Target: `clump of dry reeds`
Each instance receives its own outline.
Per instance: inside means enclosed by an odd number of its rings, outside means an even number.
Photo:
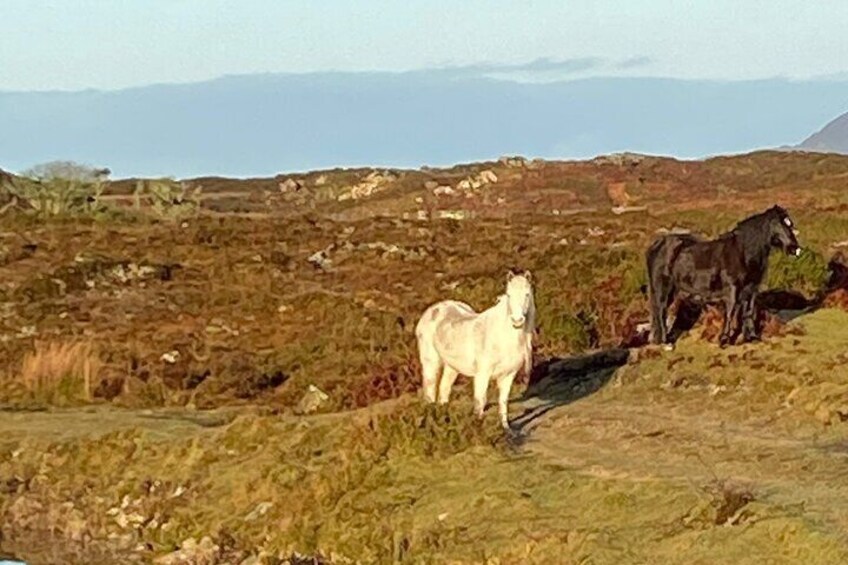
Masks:
[[[20,383],[35,397],[41,400],[57,403],[87,402],[91,400],[93,387],[97,385],[99,375],[104,366],[93,344],[85,342],[55,342],[49,343],[37,342],[33,351],[26,354],[23,358],[19,375]]]

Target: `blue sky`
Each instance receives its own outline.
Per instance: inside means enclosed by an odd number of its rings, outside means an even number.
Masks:
[[[111,89],[155,83],[194,82],[231,73],[401,70],[468,65],[504,66],[498,72],[523,81],[590,76],[659,76],[707,79],[749,79],[780,76],[795,78],[843,75],[848,69],[848,1],[728,0],[697,1],[643,0],[600,1],[526,0],[521,1],[479,0],[239,0],[1,0],[3,29],[0,38],[0,90]]]

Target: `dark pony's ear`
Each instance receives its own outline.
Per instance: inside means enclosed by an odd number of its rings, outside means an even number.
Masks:
[[[783,216],[787,216],[788,214],[786,210],[781,206],[777,204],[775,204],[768,210],[782,217]]]

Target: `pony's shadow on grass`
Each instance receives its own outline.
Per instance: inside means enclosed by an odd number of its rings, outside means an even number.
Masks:
[[[626,364],[629,356],[628,349],[622,348],[613,348],[592,353],[564,358],[554,357],[536,365],[532,373],[529,384],[521,400],[525,410],[510,422],[513,427],[524,434],[532,431],[539,419],[552,409],[575,401],[592,394],[607,384],[618,368]]]

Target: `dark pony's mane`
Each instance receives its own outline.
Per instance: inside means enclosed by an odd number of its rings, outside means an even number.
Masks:
[[[746,232],[752,229],[762,228],[762,224],[775,219],[779,219],[787,214],[785,210],[777,206],[773,207],[754,215],[748,217],[738,222],[732,230],[722,235],[729,235],[735,233]]]
[[[718,239],[726,239],[735,238],[741,243],[746,262],[754,260],[758,263],[763,264],[767,262],[771,245],[771,235],[768,225],[771,220],[778,219],[787,214],[782,208],[775,206],[765,211],[751,216],[737,223],[733,229],[721,235]]]

